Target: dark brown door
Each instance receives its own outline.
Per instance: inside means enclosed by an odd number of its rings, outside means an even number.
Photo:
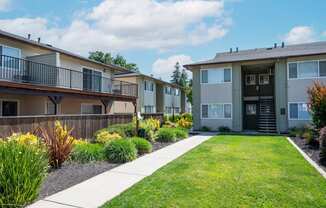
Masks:
[[[13,101],[3,101],[2,104],[2,115],[5,116],[17,116],[18,109],[17,109],[18,107],[17,102]]]
[[[244,104],[244,129],[249,130],[257,130],[258,126],[257,127],[257,122],[259,105],[258,101],[245,101]]]

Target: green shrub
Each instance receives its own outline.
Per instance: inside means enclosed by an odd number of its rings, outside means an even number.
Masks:
[[[105,144],[109,142],[111,142],[115,140],[123,138],[118,133],[114,132],[111,133],[105,129],[103,130],[98,132],[96,135],[95,141],[100,144]]]
[[[229,127],[225,126],[220,126],[218,129],[218,131],[224,133],[232,131],[231,130]]]
[[[192,122],[193,120],[193,118],[191,114],[189,113],[183,113],[182,115],[181,113],[181,118],[182,118],[188,121]]]
[[[320,148],[320,160],[321,164],[326,165],[326,126],[321,129],[319,134],[320,134],[319,138]]]
[[[312,129],[307,128],[306,127],[303,131],[302,137],[305,139],[307,145],[308,144],[313,145],[315,142],[314,133]]]
[[[325,126],[326,126],[326,85],[323,84],[318,82],[315,82],[313,86],[308,89],[309,101],[309,106],[312,117],[313,123],[315,127],[318,131]]]
[[[158,130],[158,141],[163,142],[174,142],[176,141],[176,137],[175,130],[171,128],[162,128]]]
[[[299,129],[295,127],[291,128],[290,127],[288,135],[291,137],[297,137],[299,134]]]
[[[150,142],[143,138],[137,137],[132,137],[134,138],[130,138],[130,140],[135,146],[138,152],[138,154],[142,154],[151,152],[152,150],[152,144]]]
[[[175,128],[174,131],[175,134],[177,139],[183,139],[188,137],[188,131],[186,129],[180,128]]]
[[[104,150],[104,146],[100,144],[84,143],[86,144],[77,144],[75,145],[71,154],[71,160],[74,161],[82,163],[85,163],[93,161],[101,161],[106,159]]]
[[[48,167],[48,159],[45,152],[33,146],[21,144],[13,141],[8,142],[0,142],[0,203],[0,207],[23,207],[28,204],[34,201],[38,197],[40,186],[42,182],[46,175]],[[16,206],[2,206],[4,204],[10,204]]]
[[[122,140],[116,140],[109,143],[105,146],[105,154],[107,159],[111,162],[118,163],[122,163],[134,160],[137,156],[137,150],[134,144],[130,141],[125,139],[120,139]]]
[[[206,126],[202,126],[200,130],[201,131],[211,131],[211,129],[210,128]]]
[[[135,125],[132,123],[129,123],[125,124],[116,124],[112,125],[107,128],[107,131],[111,133],[117,133],[122,137],[130,137],[135,136]]]

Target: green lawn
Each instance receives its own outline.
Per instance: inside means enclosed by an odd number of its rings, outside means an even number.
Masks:
[[[188,153],[162,168],[151,176],[146,178],[111,201],[104,205],[104,207],[202,207],[299,207],[326,207],[326,182],[312,166],[304,160],[302,156],[298,153],[284,137],[270,136],[216,136]]]

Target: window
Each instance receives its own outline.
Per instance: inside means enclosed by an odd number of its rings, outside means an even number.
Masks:
[[[231,82],[231,69],[229,68],[217,68],[219,69],[215,69],[203,70],[201,72],[201,83],[215,84],[220,83],[227,83]]]
[[[289,103],[289,118],[292,120],[311,120],[311,116],[308,109],[308,105],[305,103]]]
[[[146,81],[145,79],[144,83],[144,87],[145,91],[154,91],[154,86],[153,82],[149,81]]]
[[[165,94],[169,94],[170,95],[172,91],[171,87],[165,87]]]
[[[262,85],[268,85],[269,83],[269,75],[267,74],[260,74],[259,77],[259,84]]]
[[[165,113],[168,114],[172,114],[172,107],[165,107]]]
[[[247,85],[256,85],[256,75],[254,74],[249,74],[245,76],[246,84]]]
[[[318,61],[311,61],[293,62],[288,64],[288,73],[289,79],[296,79],[313,78],[322,77],[326,76],[326,61],[316,60]]]
[[[20,49],[6,46],[0,46],[1,50],[1,55],[3,55],[2,58],[2,63],[1,61],[2,66],[14,69],[19,69],[19,60],[17,59],[21,58],[21,53]]]
[[[202,107],[202,118],[222,119],[231,118],[232,116],[232,105],[230,104],[203,104]]]
[[[46,114],[49,115],[54,115],[55,113],[55,106],[53,102],[49,101],[47,102],[46,103]]]
[[[256,104],[246,104],[246,115],[256,115]]]
[[[81,114],[102,114],[102,105],[88,104],[82,104],[81,107]]]
[[[174,110],[175,113],[178,114],[180,113],[180,108],[179,107],[175,107]]]
[[[92,91],[101,92],[102,80],[102,73],[98,71],[90,70],[92,69],[83,68],[83,89],[85,90]]]
[[[143,107],[145,108],[144,109],[145,113],[154,113],[154,106],[148,105]]]
[[[4,100],[1,103],[2,107],[1,108],[2,112],[2,116],[17,116],[18,114],[18,101]]]
[[[180,90],[179,89],[175,89],[175,96],[179,96],[180,94]]]

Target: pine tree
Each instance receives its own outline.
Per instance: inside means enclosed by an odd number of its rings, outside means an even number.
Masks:
[[[174,84],[179,84],[180,82],[181,74],[180,70],[180,66],[179,62],[177,62],[174,67],[175,67],[175,70],[174,70],[172,75],[171,78],[170,82]]]

